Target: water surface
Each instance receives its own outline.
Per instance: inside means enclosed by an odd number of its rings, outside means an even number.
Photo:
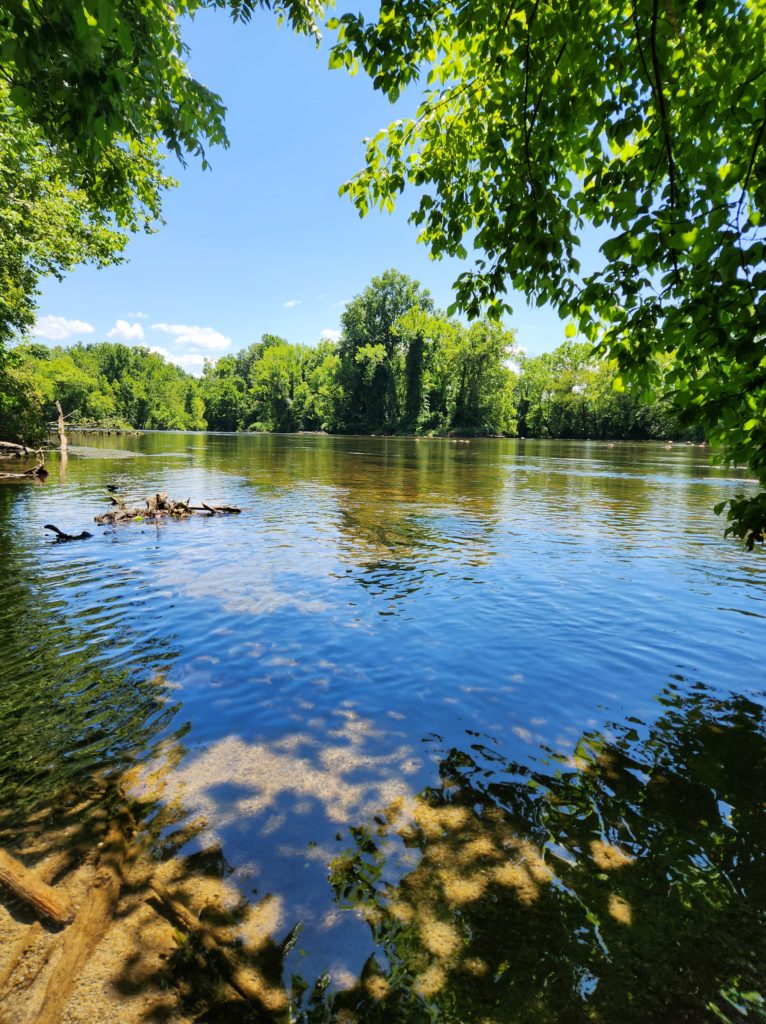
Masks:
[[[726,539],[711,506],[748,486],[741,473],[710,467],[706,448],[665,445],[155,433],[81,440],[102,453],[74,453],[43,484],[0,488],[1,778],[3,802],[20,820],[57,788],[71,788],[107,763],[124,767],[157,751],[167,767],[155,827],[156,856],[214,854],[219,872],[268,917],[294,1019],[308,1021],[680,1021],[761,1019],[766,897],[766,736],[764,732],[766,561]],[[106,486],[138,500],[155,491],[243,507],[238,517],[93,527],[93,517],[107,508]],[[43,535],[44,523],[95,536],[82,544],[54,545]]]

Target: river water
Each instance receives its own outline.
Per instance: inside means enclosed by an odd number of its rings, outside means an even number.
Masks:
[[[710,467],[708,449],[682,445],[150,433],[137,437],[77,438],[65,468],[52,456],[45,484],[0,487],[0,797],[19,822],[58,790],[70,792],[96,771],[150,761],[163,781],[153,806],[155,856],[202,857],[266,920],[295,1021],[683,1021],[763,1019],[766,893],[766,701],[766,558],[726,539],[712,505],[750,486],[744,473]],[[94,526],[111,486],[140,501],[155,491],[243,508],[240,516]],[[46,523],[95,535],[81,544],[53,544],[42,529]]]

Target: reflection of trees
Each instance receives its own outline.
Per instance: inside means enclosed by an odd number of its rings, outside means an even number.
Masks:
[[[77,802],[80,788],[89,786],[95,775],[117,775],[149,750],[153,739],[169,726],[177,708],[169,702],[163,674],[176,655],[171,646],[154,641],[137,616],[141,613],[120,601],[119,591],[106,585],[97,609],[68,609],[67,588],[87,578],[93,569],[86,556],[69,552],[59,571],[59,585],[55,590],[38,573],[34,557],[19,543],[4,517],[0,516],[0,590],[5,598],[0,609],[0,633],[3,647],[0,671],[0,802],[6,817],[27,816],[34,808],[65,796]]]
[[[662,694],[663,715],[648,729],[632,721],[583,737],[572,760],[551,757],[546,767],[533,770],[505,762],[485,747],[446,751],[440,763],[441,786],[425,789],[411,806],[394,805],[367,827],[352,830],[353,845],[334,862],[331,879],[339,903],[365,915],[380,953],[370,957],[355,989],[321,1001],[325,1009],[307,1009],[304,1020],[324,1020],[351,1011],[363,1020],[538,1021],[702,1021],[764,1018],[762,969],[766,952],[766,824],[762,807],[766,783],[766,739],[763,710],[743,697],[720,699],[700,688],[684,693],[672,686]]]
[[[474,566],[490,563],[496,555],[493,539],[507,477],[503,465],[478,458],[476,442],[455,444],[447,440],[426,440],[365,443],[365,459],[345,459],[338,500],[340,552],[359,584],[374,594],[384,594],[394,601],[422,588],[430,576],[453,572],[462,576]]]

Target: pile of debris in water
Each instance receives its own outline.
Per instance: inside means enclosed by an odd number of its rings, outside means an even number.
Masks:
[[[119,522],[132,521],[155,520],[166,517],[183,518],[198,513],[203,513],[211,516],[221,514],[239,514],[242,510],[237,507],[229,505],[214,505],[203,502],[198,505],[192,505],[190,497],[183,501],[169,499],[168,494],[159,492],[146,498],[146,508],[129,507],[126,499],[110,493],[110,499],[114,507],[95,518],[95,522],[101,524],[111,524]]]
[[[31,455],[36,456],[37,462],[34,467],[20,472],[0,472],[0,479],[9,480],[42,480],[49,475],[44,465],[44,455],[41,449],[29,449],[26,445],[3,441],[0,441],[0,459],[22,458]]]

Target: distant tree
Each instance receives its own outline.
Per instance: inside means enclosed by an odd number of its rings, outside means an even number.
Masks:
[[[227,355],[215,361],[205,360],[200,390],[200,394],[204,405],[204,415],[210,430],[235,431],[243,428],[246,408],[246,388],[245,379],[237,373],[237,356]]]
[[[391,268],[373,280],[366,290],[348,303],[341,317],[342,334],[339,346],[340,373],[344,394],[345,407],[342,418],[349,429],[395,430],[398,426],[401,412],[398,379],[402,372],[403,336],[397,329],[399,319],[415,307],[429,313],[433,311],[433,302],[429,293],[417,282]]]
[[[595,357],[590,345],[569,340],[551,352],[532,357],[520,357],[520,374],[515,387],[519,434],[533,437],[653,439],[668,438],[703,440],[704,434],[699,426],[683,426],[666,398],[660,393],[650,400],[643,398],[637,388],[619,384],[616,363]]]

